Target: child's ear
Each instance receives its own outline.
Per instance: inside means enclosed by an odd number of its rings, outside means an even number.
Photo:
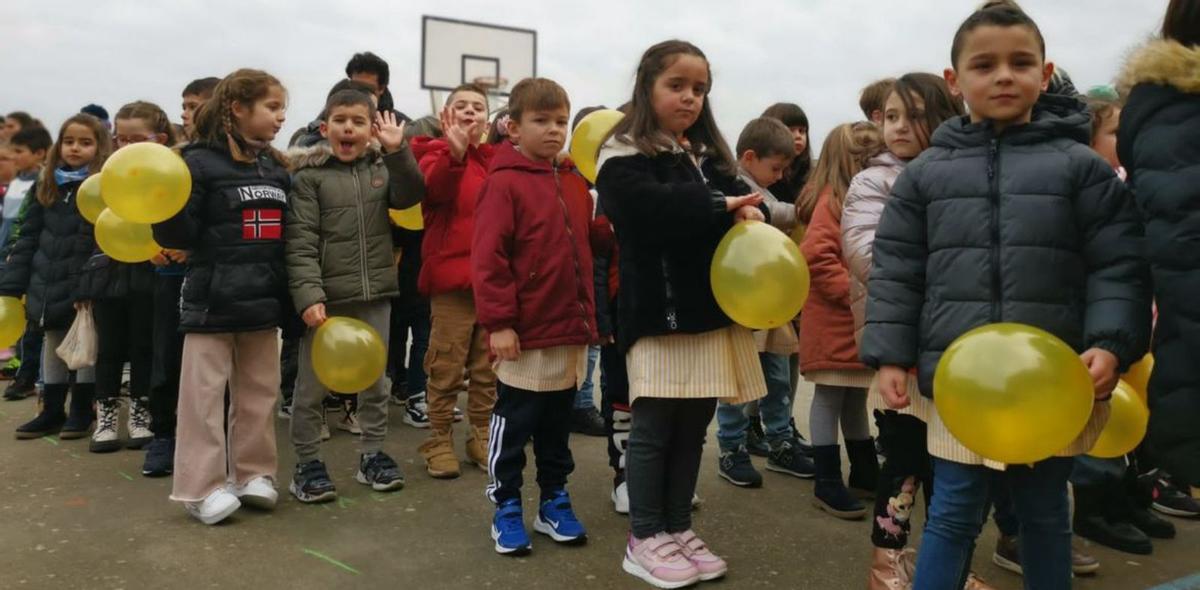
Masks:
[[[952,68],[945,68],[943,75],[946,81],[952,96],[959,97],[961,96],[961,91],[958,85],[957,75],[955,70]]]
[[[511,117],[507,117],[505,124],[505,129],[506,133],[509,138],[513,138],[519,137],[519,121]],[[514,138],[513,142],[516,143]]]
[[[34,159],[41,161],[45,161],[48,151],[45,149],[40,149],[33,152]]]
[[[321,137],[328,139],[328,123],[322,119],[319,126],[319,130]]]
[[[1050,82],[1054,74],[1055,66],[1053,62],[1047,61],[1044,66],[1043,71],[1043,79],[1041,85],[1041,89],[1043,92],[1047,90]]]
[[[747,149],[742,155],[741,159],[744,163],[751,164],[755,163],[759,159],[756,153],[753,149]]]

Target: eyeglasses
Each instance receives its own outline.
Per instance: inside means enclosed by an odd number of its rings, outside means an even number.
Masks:
[[[156,140],[156,135],[132,135],[128,136],[122,135],[114,136],[114,141],[120,145],[126,145]]]

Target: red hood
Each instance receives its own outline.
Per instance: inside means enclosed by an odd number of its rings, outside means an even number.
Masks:
[[[524,155],[510,142],[506,141],[496,147],[495,152],[492,158],[489,173],[493,173],[500,170],[509,169],[527,172],[550,174],[553,170],[551,164],[532,160]],[[560,174],[573,173],[576,169],[571,159],[563,154],[557,164],[557,168]]]

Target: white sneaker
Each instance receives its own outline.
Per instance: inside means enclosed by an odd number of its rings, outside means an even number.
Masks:
[[[703,505],[704,501],[699,495],[694,493],[691,504],[693,510],[699,509]]]
[[[224,488],[219,488],[208,495],[204,500],[197,502],[188,502],[183,505],[189,514],[204,524],[213,525],[223,520],[235,512],[241,504],[237,497]]]
[[[131,398],[127,423],[127,427],[129,439],[127,443],[127,448],[141,449],[153,439],[154,433],[150,430],[151,418],[148,406],[149,402],[148,398]]]
[[[96,427],[92,433],[89,450],[94,453],[103,453],[116,451],[124,446],[119,436],[118,427],[120,408],[120,401],[115,398],[98,400],[96,403],[97,413]]]
[[[412,427],[422,429],[429,428],[429,420],[427,412],[427,405],[424,393],[415,395],[407,401],[404,414],[402,421]]]
[[[362,432],[357,421],[356,413],[347,412],[342,415],[342,417],[336,420],[334,426],[340,430],[345,431],[355,435],[361,435]]]
[[[629,500],[627,483],[623,481],[613,489],[611,496],[614,505],[614,509],[617,513],[624,514],[629,514]]]
[[[327,416],[327,412],[323,407],[321,414],[322,419],[320,429],[320,436],[322,441],[326,441],[330,440],[332,435],[328,423]]]
[[[267,510],[274,508],[278,498],[278,494],[270,477],[261,476],[253,479],[241,486],[233,486],[232,492],[236,495],[240,502],[251,507]]]

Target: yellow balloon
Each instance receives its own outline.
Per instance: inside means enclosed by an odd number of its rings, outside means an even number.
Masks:
[[[24,303],[17,297],[0,297],[0,348],[7,348],[13,346],[22,336],[26,327],[26,317]]]
[[[1152,354],[1148,354],[1139,361],[1130,367],[1130,368],[1121,378],[1129,385],[1131,390],[1138,394],[1143,402],[1148,403],[1148,386],[1154,366],[1154,358]]]
[[[351,394],[365,390],[383,376],[387,361],[386,347],[379,334],[369,325],[359,320],[347,317],[332,317],[323,323],[314,334],[311,356],[314,370],[319,381],[332,392]]]
[[[187,166],[182,159],[167,147],[153,142],[143,142],[127,146],[116,151],[104,164],[101,174],[101,194],[107,206],[124,219],[135,223],[150,224],[165,221],[180,211],[188,200],[191,189],[191,178]]]
[[[1011,323],[998,323],[977,328],[962,335],[948,347],[938,364],[934,379],[934,400],[940,418],[955,438],[970,450],[988,459],[1010,464],[1029,464],[1045,459],[1066,448],[1082,431],[1090,417],[1094,401],[1094,388],[1088,371],[1073,349],[1054,335],[1034,327]]]
[[[781,326],[794,319],[803,306],[809,292],[809,273],[805,259],[796,244],[784,233],[768,224],[756,221],[747,221],[735,225],[724,237],[718,245],[711,264],[710,277],[715,298],[722,310],[737,323],[753,329],[768,329]]]
[[[600,148],[613,129],[624,116],[620,111],[609,109],[602,109],[590,113],[581,120],[572,133],[569,150],[570,157],[581,174],[590,182],[594,183],[598,172],[597,165],[597,159]]]
[[[1123,456],[1133,451],[1143,439],[1146,433],[1149,419],[1149,409],[1131,384],[1121,381],[1112,396],[1110,403],[1110,413],[1108,421],[1095,444],[1088,454],[1100,458],[1114,458]]]
[[[404,210],[389,209],[389,216],[392,224],[405,229],[416,231],[423,230],[424,228],[423,214],[421,204],[419,203]]]
[[[135,263],[148,261],[163,249],[153,240],[151,225],[130,222],[122,218],[110,209],[105,209],[99,216],[95,225],[95,239],[101,250],[111,258],[120,262]]]
[[[100,189],[101,179],[100,175],[93,174],[83,181],[76,193],[75,199],[77,207],[81,215],[91,224],[95,224],[99,215],[106,207],[100,193]]]

